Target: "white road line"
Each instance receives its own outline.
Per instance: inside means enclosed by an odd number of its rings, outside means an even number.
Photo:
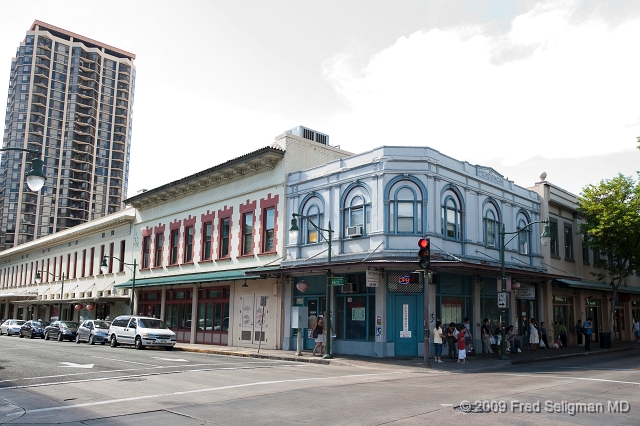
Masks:
[[[260,386],[287,383],[315,381],[321,381],[337,379],[382,376],[387,375],[398,374],[401,372],[388,372],[384,373],[379,373],[359,374],[340,376],[327,376],[311,378],[303,378],[257,382],[209,388],[197,389],[193,390],[151,395],[147,395],[102,401],[97,401],[79,404],[50,407],[31,410],[26,410],[26,414],[70,409],[126,402],[139,400],[159,398],[163,397],[185,395],[197,393],[210,392],[256,386]]]
[[[13,382],[23,380],[32,380],[56,378],[95,374],[106,373],[115,373],[158,369],[173,368],[178,367],[175,365],[167,365],[165,366],[159,366],[144,368],[116,369],[118,370],[102,370],[88,371],[55,375],[21,378],[0,380],[0,383],[7,382]],[[205,366],[215,366],[217,367],[225,365],[235,365],[238,363],[222,363],[218,364],[212,363],[203,363],[201,364],[193,364],[189,365],[189,368]],[[274,365],[273,363],[261,362],[247,362],[246,364],[257,367],[263,366],[271,366],[276,367],[287,366],[287,364],[279,365]],[[202,371],[216,370],[215,368],[211,369],[206,369]],[[302,366],[302,364],[295,364],[291,366]],[[5,389],[0,386],[0,390]]]
[[[640,382],[623,381],[607,379],[589,378],[578,377],[568,376],[559,376],[554,373],[541,373],[545,374],[545,378],[558,379],[569,379],[587,381],[607,382],[625,384],[640,385]],[[538,372],[534,374],[518,374],[500,373],[496,373],[496,374],[516,376],[523,377],[540,377],[541,372]],[[549,376],[546,375],[549,374]]]
[[[157,367],[157,365],[131,361],[115,359],[115,358],[102,357],[98,356],[93,356],[91,357],[101,359],[119,362],[124,363],[129,363],[143,365],[148,366],[152,366]]]
[[[182,373],[204,372],[222,370],[226,371],[261,368],[274,368],[274,366],[254,366],[252,367],[238,367],[234,368],[230,367],[220,368],[194,369],[147,373],[118,376],[113,376],[88,379],[83,379],[64,381],[26,385],[18,385],[14,386],[0,387],[0,392],[7,390],[30,388],[78,383],[98,381],[117,380],[131,378],[153,376],[160,375]],[[301,362],[300,365],[290,364],[292,365],[281,365],[275,367],[300,367],[304,366]],[[174,368],[177,366],[166,366],[165,368]]]

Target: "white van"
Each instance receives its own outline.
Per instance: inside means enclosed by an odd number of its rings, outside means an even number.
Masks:
[[[111,348],[122,344],[127,345],[134,345],[137,349],[141,350],[148,346],[161,346],[170,351],[176,343],[176,334],[168,328],[164,322],[156,318],[125,315],[114,319],[109,328],[108,334]]]

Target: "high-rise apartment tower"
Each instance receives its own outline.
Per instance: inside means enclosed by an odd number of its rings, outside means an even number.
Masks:
[[[42,152],[47,180],[41,191],[35,193],[26,185],[25,174],[30,167],[28,155],[14,151],[3,152],[0,164],[0,251],[120,210],[127,190],[135,77],[134,54],[36,20],[31,27],[12,60],[3,141],[3,148],[26,148]]]

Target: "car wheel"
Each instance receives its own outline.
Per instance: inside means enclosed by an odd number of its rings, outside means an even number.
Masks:
[[[32,339],[34,338],[34,336],[32,332],[29,334],[29,338]]]
[[[141,338],[139,337],[137,337],[135,341],[135,348],[138,350],[142,350],[146,347],[142,344]]]
[[[20,330],[19,334],[19,338],[24,338],[24,336]]]
[[[57,338],[58,342],[62,342],[63,341],[63,337],[62,333],[58,333],[58,334]]]
[[[94,339],[93,335],[90,335],[88,340],[88,344],[90,345],[94,345],[95,341],[94,343]]]
[[[49,333],[47,332],[45,332],[44,338],[45,340],[49,340],[50,338]]]
[[[81,343],[80,342],[79,336],[77,335],[76,334],[75,343],[77,344]]]
[[[167,351],[170,351],[174,348],[171,346],[166,346],[163,348]]]
[[[115,334],[111,336],[110,342],[110,346],[113,347],[117,347],[118,345],[117,340]]]

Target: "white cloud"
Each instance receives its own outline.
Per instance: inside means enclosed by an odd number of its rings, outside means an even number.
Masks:
[[[640,115],[637,101],[640,97],[637,73],[640,68],[640,58],[637,54],[637,42],[640,38],[640,19],[631,19],[613,24],[594,14],[576,16],[576,2],[544,3],[515,18],[506,32],[492,34],[487,26],[459,26],[414,33],[375,55],[363,69],[352,66],[349,54],[338,54],[325,63],[325,76],[348,106],[347,112],[333,118],[332,141],[355,153],[380,145],[427,145],[460,159],[477,163],[499,157],[508,165],[539,154],[552,158],[589,156],[622,151],[635,146],[636,136],[640,134]]]

